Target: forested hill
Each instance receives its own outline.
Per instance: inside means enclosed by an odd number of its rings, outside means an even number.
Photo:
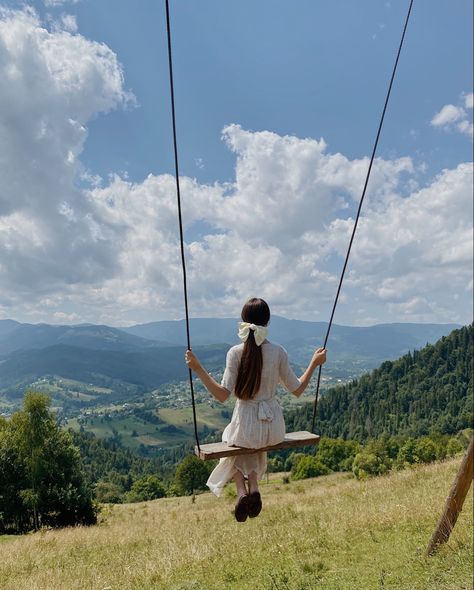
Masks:
[[[331,389],[319,400],[316,431],[324,436],[349,438],[361,441],[384,434],[418,436],[432,432],[453,433],[473,425],[473,383],[474,327],[471,325],[455,330],[435,344],[405,355],[395,361],[386,361],[377,369],[348,384]],[[312,403],[286,415],[287,431],[311,429]]]

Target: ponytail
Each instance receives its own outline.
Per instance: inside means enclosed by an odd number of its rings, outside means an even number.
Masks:
[[[257,393],[260,387],[263,363],[263,359],[261,346],[257,346],[255,339],[254,331],[250,330],[247,340],[245,342],[237,376],[236,383],[234,391],[237,398],[244,400],[252,399]],[[241,317],[243,321],[262,326],[266,326],[270,320],[270,310],[267,303],[263,299],[253,298],[247,301],[242,310]]]
[[[252,399],[257,392],[260,386],[263,361],[261,346],[257,346],[255,341],[254,332],[250,331],[249,335],[245,343],[241,359],[235,387],[235,395],[240,399],[247,400]]]

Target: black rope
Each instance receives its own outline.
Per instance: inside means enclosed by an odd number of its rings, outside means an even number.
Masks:
[[[177,144],[176,123],[174,89],[172,59],[171,28],[170,23],[169,4],[168,0],[165,0],[168,48],[169,75],[170,83],[171,100],[172,122],[174,151],[175,174],[179,225],[181,256],[183,279],[184,300],[186,324],[187,348],[191,349],[188,303],[187,286],[186,266],[185,262],[184,241],[181,204],[181,199],[179,177],[178,154]],[[196,410],[192,373],[191,369],[188,369],[189,373],[189,380],[192,402],[194,429],[196,444],[200,453],[200,447],[197,425]]]
[[[340,279],[324,341],[323,348],[326,348],[337,304],[350,254],[360,215],[368,184],[382,128],[393,84],[409,20],[414,0],[410,0],[408,11],[405,22],[401,39],[392,73],[387,93],[374,144],[370,162],[367,173],[354,225]],[[311,431],[314,432],[321,375],[322,365],[320,365],[318,373],[316,390],[313,413]]]

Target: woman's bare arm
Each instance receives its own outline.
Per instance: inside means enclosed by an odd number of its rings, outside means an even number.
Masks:
[[[185,358],[187,366],[196,373],[206,388],[216,399],[222,403],[228,399],[230,392],[225,388],[215,381],[213,377],[203,368],[195,354],[191,350],[187,350],[186,353]]]
[[[305,391],[316,368],[326,362],[326,356],[327,350],[323,348],[320,348],[315,351],[311,360],[306,370],[303,374],[299,379],[300,385],[296,390],[291,393],[298,397]]]

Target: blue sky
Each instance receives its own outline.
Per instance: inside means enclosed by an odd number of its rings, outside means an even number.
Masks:
[[[281,135],[293,134],[299,137],[324,137],[332,151],[341,151],[349,157],[362,157],[370,152],[408,4],[401,2],[339,0],[335,2],[265,0],[232,2],[182,0],[171,2],[174,61],[181,172],[205,182],[232,180],[235,161],[220,139],[222,127],[233,122],[253,131],[271,130]],[[89,168],[101,174],[125,169],[133,180],[140,180],[149,173],[173,172],[164,10],[163,2],[149,1],[100,0],[80,2],[72,7],[82,35],[106,43],[118,56],[124,68],[126,86],[135,93],[140,107],[98,118],[90,125],[90,136],[83,157]],[[380,147],[380,155],[413,155],[427,163],[431,174],[471,158],[471,146],[457,135],[442,135],[428,125],[435,111],[472,87],[472,7],[469,1],[416,1]],[[63,5],[56,13],[65,12]]]
[[[236,315],[244,298],[261,291],[282,315],[326,320],[362,178],[365,159],[370,153],[408,4],[398,1],[326,2],[175,0],[171,4],[180,168],[185,184],[186,230],[193,315]],[[48,177],[43,190],[18,207],[18,216],[4,219],[4,289],[0,294],[0,314],[25,321],[98,321],[121,324],[180,316],[179,268],[175,261],[176,227],[172,226],[170,186],[166,174],[173,174],[164,2],[115,0],[30,2],[29,25],[19,15],[24,3],[0,2],[20,24],[18,30],[39,45],[35,58],[59,64],[44,85],[80,69],[79,92],[74,93],[69,82],[45,102],[44,112],[32,96],[24,109],[24,121],[42,119],[49,130],[65,129],[62,150],[71,157],[61,181]],[[368,202],[366,230],[355,253],[353,272],[336,322],[362,324],[386,321],[470,321],[472,289],[468,251],[472,142],[472,2],[416,0],[380,144],[380,179],[374,178],[373,201]],[[28,56],[23,48],[3,49],[28,82]],[[23,146],[37,145],[7,112],[19,101],[6,101],[3,112],[11,134],[25,133]],[[13,224],[31,222],[36,238],[29,251]],[[16,152],[5,142],[2,162],[10,169],[23,166]],[[424,236],[416,236],[422,207],[429,208]],[[13,199],[20,182],[14,178],[1,189]],[[80,245],[62,242],[75,233],[85,237]],[[71,58],[63,61],[62,42],[71,48]],[[69,135],[72,120],[85,131]],[[41,157],[56,143],[49,141],[41,146]],[[105,57],[94,41],[109,48]],[[146,216],[156,217],[156,223],[142,223]],[[450,276],[451,293],[442,293]],[[250,209],[255,209],[255,219],[246,220]],[[50,53],[46,36],[58,53]],[[432,204],[441,192],[445,201]],[[40,182],[31,169],[31,182]],[[314,219],[314,227],[300,219]],[[49,202],[50,214],[40,203]]]

